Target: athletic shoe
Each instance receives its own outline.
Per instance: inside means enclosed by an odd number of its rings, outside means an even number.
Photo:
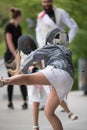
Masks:
[[[40,108],[39,106],[39,111],[44,111],[45,106],[41,106]]]
[[[69,118],[72,120],[77,120],[78,118],[79,117],[71,112],[70,112],[66,115],[68,115],[68,119]]]
[[[22,106],[23,111],[24,110],[28,109],[28,104],[26,103],[25,102]]]
[[[10,109],[14,109],[13,103],[12,102],[8,104],[8,108]]]

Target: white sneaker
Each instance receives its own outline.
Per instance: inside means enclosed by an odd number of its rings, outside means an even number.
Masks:
[[[3,77],[1,75],[0,77],[0,87],[3,87],[4,85],[3,80],[2,82]]]
[[[77,120],[78,118],[79,117],[71,112],[70,112],[66,115],[68,115],[68,119],[69,118],[72,120]]]

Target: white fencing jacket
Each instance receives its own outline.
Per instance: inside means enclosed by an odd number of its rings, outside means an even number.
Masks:
[[[71,43],[75,36],[78,30],[78,26],[75,21],[71,18],[67,12],[62,9],[54,7],[53,8],[54,12],[56,21],[56,23],[47,15],[45,11],[43,11],[40,13],[39,13],[37,21],[36,32],[36,38],[38,45],[38,47],[42,47],[45,43],[46,36],[49,31],[53,28],[55,27],[59,27],[63,29],[65,29],[66,26],[70,29],[68,34],[69,36],[69,43]]]

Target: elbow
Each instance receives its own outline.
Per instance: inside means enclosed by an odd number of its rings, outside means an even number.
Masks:
[[[79,28],[77,24],[76,23],[73,27],[73,28],[77,34],[77,31],[78,33]]]

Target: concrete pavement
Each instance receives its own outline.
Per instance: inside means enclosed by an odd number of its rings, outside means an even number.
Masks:
[[[22,101],[20,100],[14,100],[14,105],[15,109],[13,110],[9,110],[7,107],[7,101],[4,99],[0,99],[0,130],[32,130],[32,110],[30,105],[28,110],[21,110]],[[68,98],[68,103],[71,110],[79,116],[79,119],[75,121],[73,121],[66,116],[65,112],[61,112],[60,109],[61,109],[60,107],[56,109],[56,113],[59,117],[61,120],[63,124],[64,130],[87,130],[87,96],[85,96],[84,97],[83,92],[79,92],[77,91],[75,92],[70,92]],[[40,111],[39,121],[40,129],[41,130],[52,130],[52,129],[48,121],[45,116],[43,111]],[[0,92],[1,94],[1,90]]]
[[[9,110],[7,107],[7,101],[6,96],[7,92],[6,91],[6,87],[0,89],[0,130],[32,130],[32,110],[30,105],[28,110],[21,110],[21,107],[22,103],[23,103],[21,98],[14,98],[14,105],[15,109],[13,110]],[[73,91],[75,92],[70,92],[68,96],[68,103],[71,110],[79,116],[79,119],[75,121],[73,121],[67,118],[65,112],[60,112],[61,107],[57,108],[56,113],[59,117],[61,120],[63,124],[64,130],[87,130],[87,96],[85,96],[83,95],[83,91]],[[40,130],[52,130],[52,129],[48,121],[45,116],[43,111],[40,112],[39,120]],[[7,76],[5,68],[3,63],[3,59],[1,60],[0,61],[0,75],[3,75],[5,77]],[[14,87],[16,88],[14,93],[15,97],[18,95],[20,95],[20,93],[18,89],[18,87]]]

